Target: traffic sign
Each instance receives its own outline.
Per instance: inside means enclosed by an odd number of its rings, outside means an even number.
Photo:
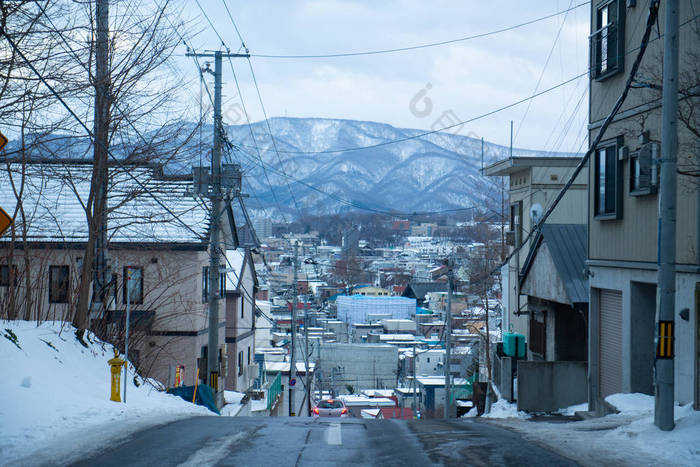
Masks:
[[[294,387],[296,383],[296,378],[291,378],[293,379],[290,379],[289,383],[290,387]]]
[[[6,136],[1,133],[3,132],[0,132],[0,149],[1,151],[8,142],[9,141]]]
[[[12,224],[12,219],[1,207],[0,210],[0,236],[2,236],[5,232]]]

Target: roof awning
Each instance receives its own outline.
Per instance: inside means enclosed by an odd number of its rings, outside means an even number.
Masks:
[[[537,236],[528,254],[521,272],[520,283],[522,293],[527,295],[573,306],[577,303],[589,303],[589,290],[588,278],[584,275],[585,262],[587,255],[587,226],[583,224],[545,224]]]

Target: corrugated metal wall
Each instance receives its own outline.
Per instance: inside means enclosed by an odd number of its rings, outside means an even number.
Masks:
[[[600,362],[599,366],[600,372],[600,394],[602,398],[612,394],[622,392],[622,295],[620,291],[601,289],[600,294],[600,350],[599,354]]]

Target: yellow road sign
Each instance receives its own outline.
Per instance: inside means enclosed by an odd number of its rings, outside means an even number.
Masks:
[[[0,149],[1,151],[4,147],[8,142],[8,141],[7,137],[0,132]]]
[[[12,224],[12,219],[1,207],[0,210],[0,236],[2,236],[5,232]]]

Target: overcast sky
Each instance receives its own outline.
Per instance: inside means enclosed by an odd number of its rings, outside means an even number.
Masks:
[[[400,127],[430,129],[455,118],[466,120],[533,95],[544,69],[539,92],[586,72],[589,5],[585,5],[564,14],[517,29],[477,39],[417,50],[367,56],[312,59],[251,58],[268,116],[343,118],[384,122]],[[293,1],[226,1],[251,54],[320,54],[396,48],[449,40],[496,30],[560,12],[579,4],[583,0],[393,1],[307,0]],[[465,125],[459,132],[508,145],[510,120],[514,120],[516,147],[550,150],[578,151],[585,138],[588,107],[587,76],[533,100],[526,116],[527,103]],[[182,13],[192,46],[198,49],[216,49],[221,43],[194,2],[188,2]],[[235,52],[241,44],[220,0],[199,0],[227,45]],[[242,86],[242,97],[253,120],[263,119],[246,60],[235,58],[236,71]],[[236,105],[239,101],[228,64],[224,68],[225,123],[237,121]],[[195,79],[183,96],[197,96],[196,67],[189,59],[178,57],[179,72]]]

